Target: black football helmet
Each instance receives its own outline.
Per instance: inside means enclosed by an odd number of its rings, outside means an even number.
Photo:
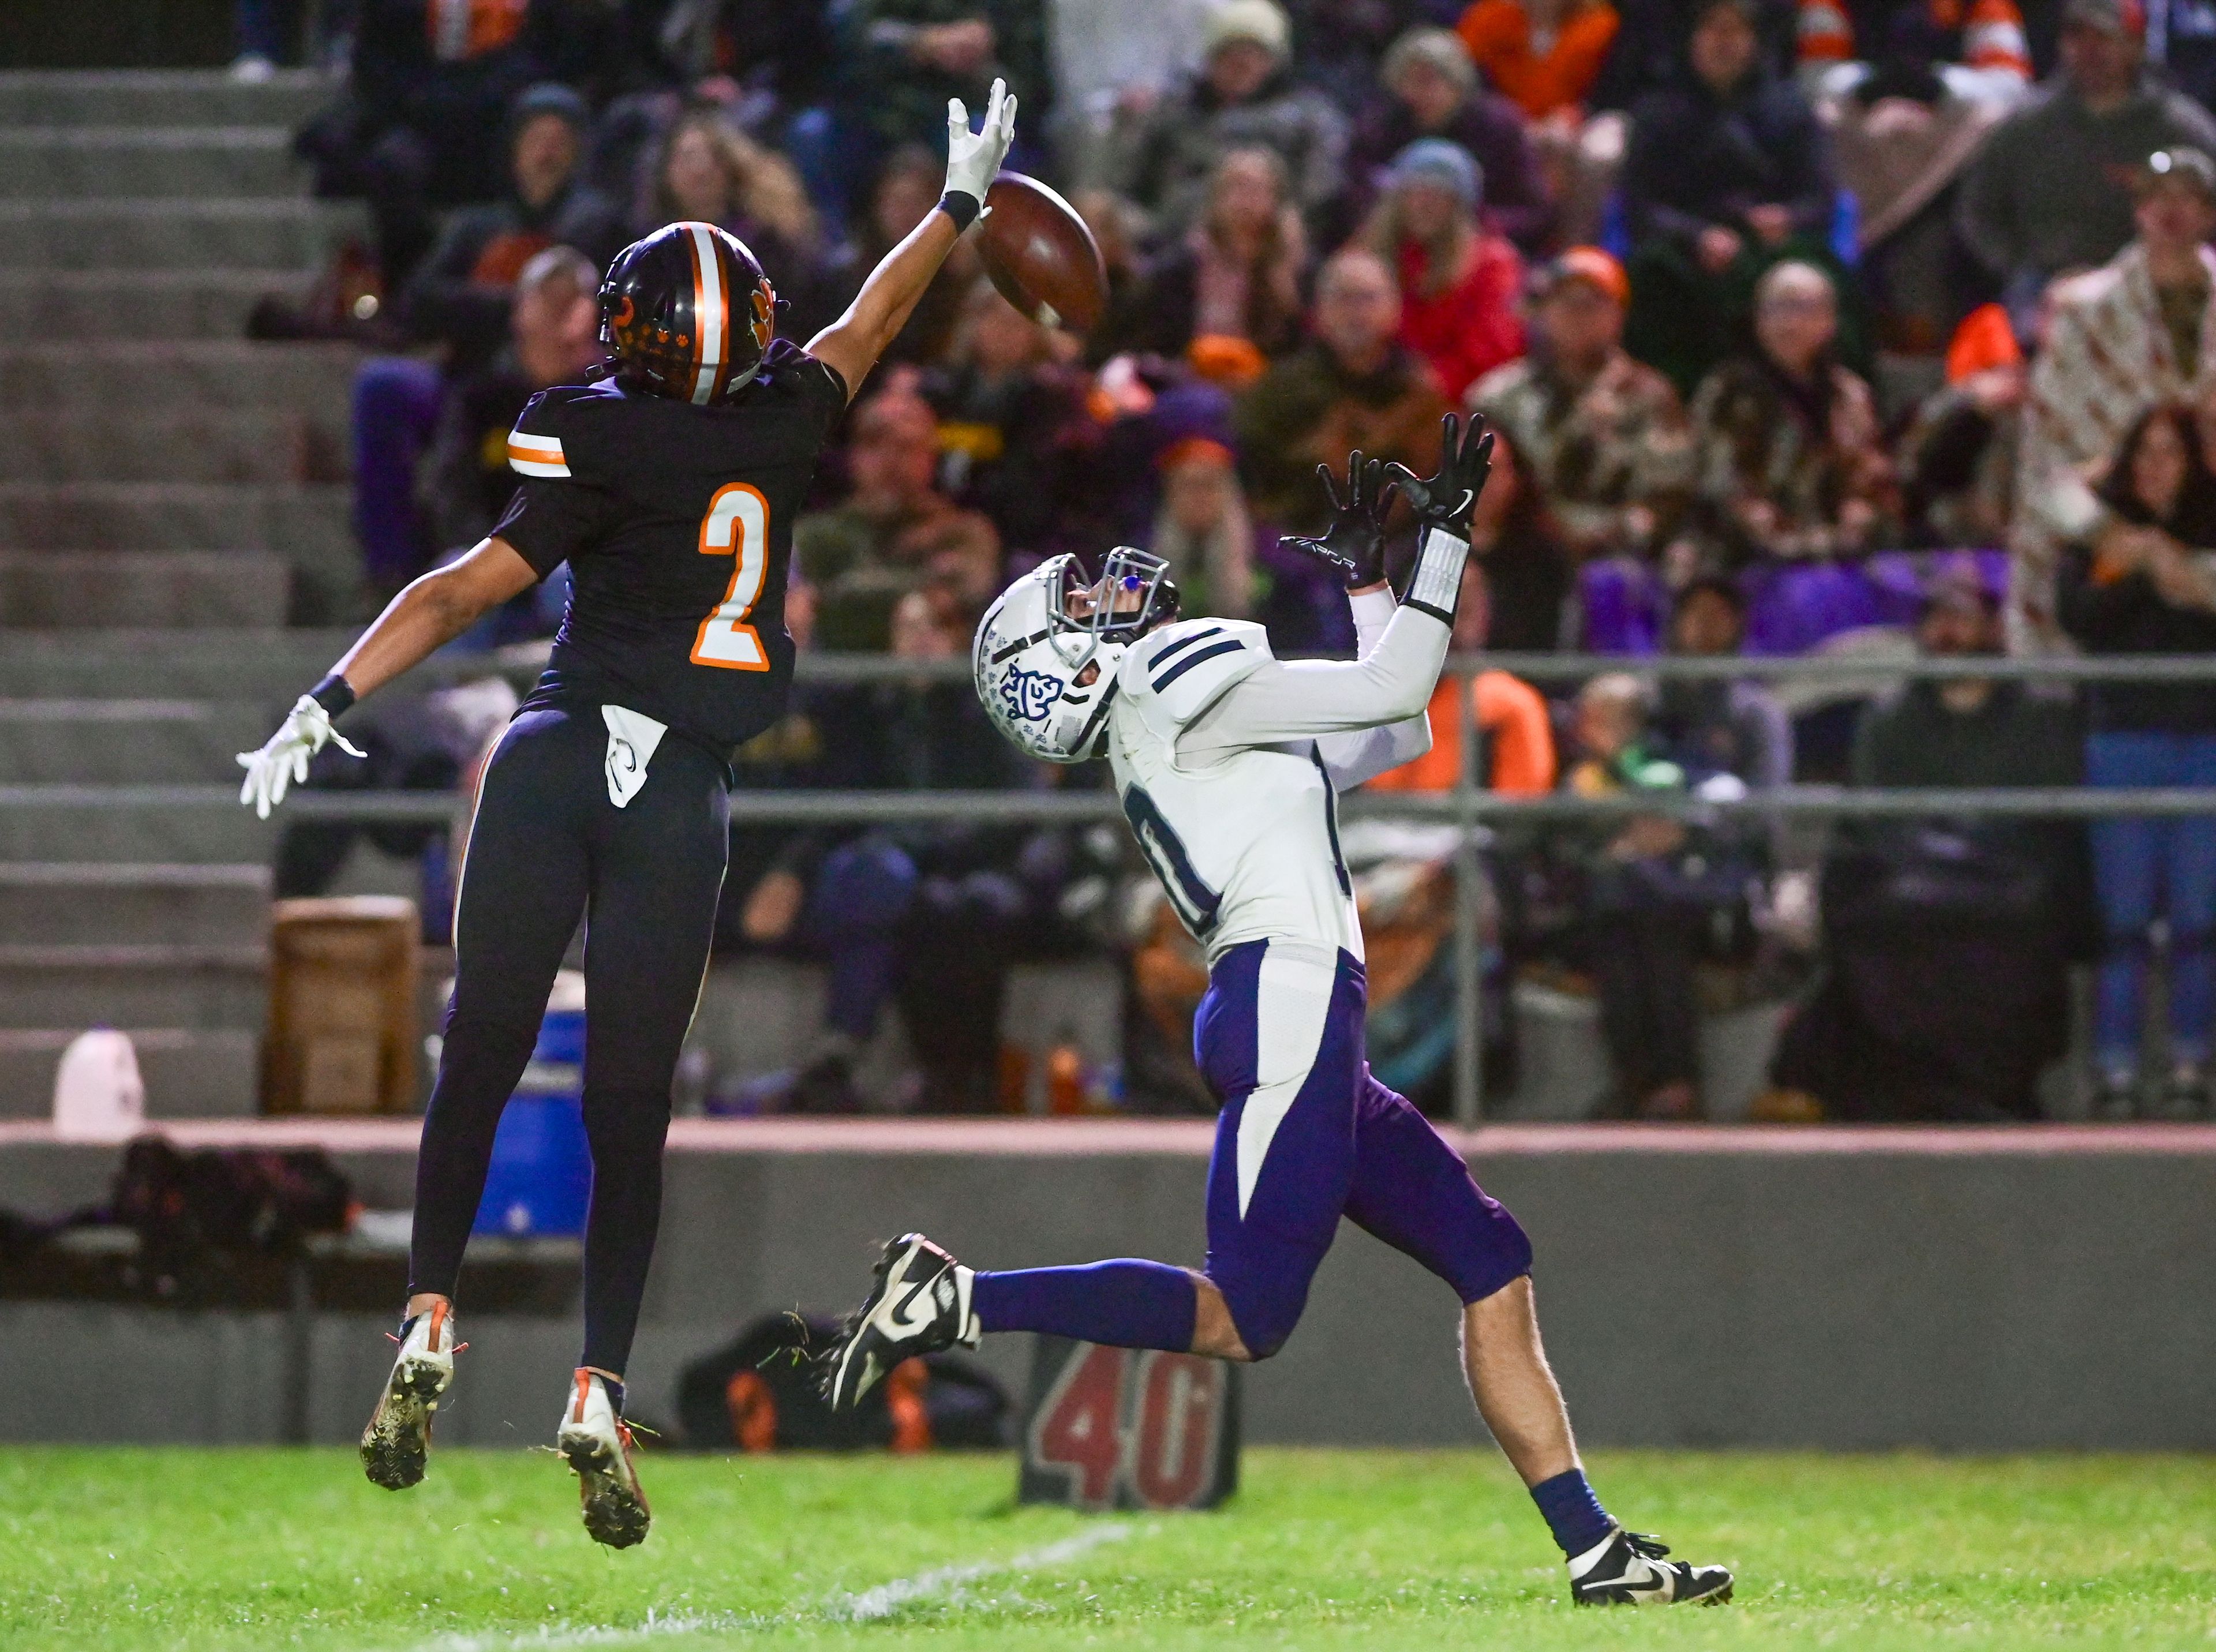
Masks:
[[[736,237],[711,224],[688,220],[667,225],[631,245],[615,259],[600,291],[600,338],[613,355],[616,378],[627,388],[705,406],[724,400],[750,380],[775,335],[775,292],[754,255]]]

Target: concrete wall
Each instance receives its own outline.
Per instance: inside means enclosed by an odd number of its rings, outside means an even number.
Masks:
[[[1595,1445],[1971,1448],[2216,1448],[2216,1257],[2207,1219],[2216,1191],[2216,1132],[2194,1127],[1873,1133],[1505,1128],[1473,1139],[1475,1169],[1532,1231],[1546,1336],[1584,1439]],[[1199,1260],[1205,1126],[680,1126],[633,1379],[643,1416],[667,1415],[678,1368],[755,1314],[787,1306],[840,1310],[865,1287],[877,1238],[920,1225],[980,1266],[1061,1263],[1128,1254]],[[15,1397],[4,1427],[72,1439],[274,1438],[286,1412],[282,1317],[0,1304],[0,1371]],[[1308,1316],[1283,1354],[1251,1373],[1250,1439],[1435,1445],[1480,1438],[1458,1381],[1452,1296],[1407,1260],[1349,1226],[1317,1278]],[[446,1439],[529,1444],[551,1432],[576,1336],[573,1321],[468,1316],[469,1350]],[[317,1439],[352,1438],[389,1357],[379,1321],[333,1316],[312,1339],[311,1420]],[[58,1209],[97,1194],[113,1155],[19,1139],[0,1148],[0,1205]],[[389,1151],[342,1155],[371,1203],[405,1203],[409,1156]],[[1028,1339],[990,1339],[987,1354],[1013,1386],[1024,1372]]]

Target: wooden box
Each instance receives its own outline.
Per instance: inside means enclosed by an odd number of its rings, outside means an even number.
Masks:
[[[420,920],[415,902],[394,896],[286,900],[274,903],[271,937],[270,1010],[262,1061],[262,1111],[271,1114],[353,1115],[414,1112],[417,1102],[419,1047],[417,1012]]]

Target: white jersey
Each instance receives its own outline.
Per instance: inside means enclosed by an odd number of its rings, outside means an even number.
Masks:
[[[1352,599],[1361,656],[1355,661],[1275,661],[1260,625],[1206,618],[1173,624],[1135,643],[1119,663],[1106,752],[1127,820],[1179,916],[1214,961],[1234,945],[1259,939],[1292,940],[1363,956],[1351,880],[1339,847],[1337,794],[1425,752],[1431,740],[1425,709],[1444,658],[1466,544],[1437,532],[1428,535],[1407,605],[1381,591]]]

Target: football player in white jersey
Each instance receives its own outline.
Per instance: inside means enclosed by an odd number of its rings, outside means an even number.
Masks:
[[[1530,1244],[1512,1216],[1477,1187],[1461,1157],[1407,1101],[1374,1079],[1364,1059],[1363,939],[1337,832],[1336,795],[1429,749],[1426,706],[1446,656],[1474,503],[1487,476],[1492,440],[1474,421],[1464,437],[1449,415],[1440,473],[1427,480],[1354,454],[1327,533],[1296,544],[1339,567],[1349,585],[1360,654],[1355,661],[1275,661],[1260,625],[1232,620],[1176,621],[1175,593],[1160,560],[1119,547],[1090,585],[1068,556],[1050,562],[1006,591],[982,619],[972,650],[976,687],[1001,731],[1028,753],[1065,764],[1105,754],[1134,834],[1183,921],[1206,949],[1211,984],[1196,1016],[1196,1057],[1222,1108],[1207,1193],[1208,1257],[1202,1271],[1127,1258],[1079,1268],[979,1272],[914,1232],[887,1245],[871,1291],[825,1360],[827,1393],[834,1407],[851,1407],[903,1359],[1017,1330],[1249,1361],[1275,1354],[1292,1330],[1342,1215],[1405,1252],[1453,1287],[1462,1300],[1464,1366],[1479,1411],[1532,1494],[1566,1557],[1578,1603],[1722,1602],[1733,1587],[1727,1569],[1682,1563],[1608,1516],[1588,1484],[1534,1316]],[[1384,574],[1383,514],[1396,487],[1419,522],[1419,554],[1398,603]]]

